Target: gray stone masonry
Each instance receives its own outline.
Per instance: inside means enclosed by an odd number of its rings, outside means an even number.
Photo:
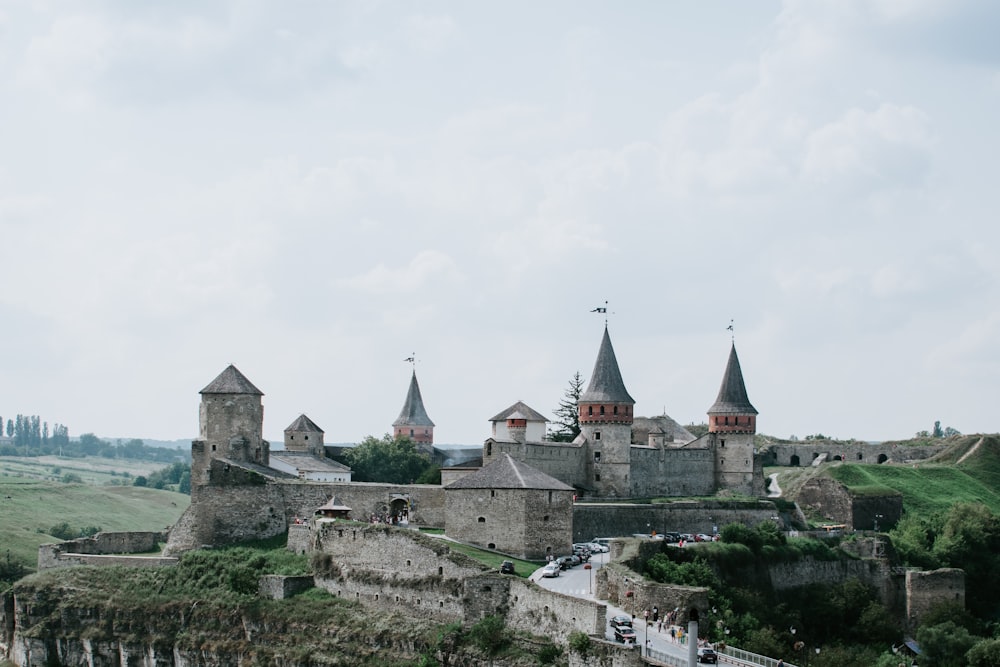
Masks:
[[[578,503],[574,505],[573,520],[573,542],[588,541],[596,537],[626,537],[638,533],[649,534],[652,530],[661,533],[670,531],[712,534],[713,526],[721,530],[727,523],[738,523],[750,526],[770,520],[779,513],[773,502],[761,500],[754,503],[720,500],[706,500],[648,504],[612,503]]]
[[[51,544],[40,545],[38,555],[38,570],[84,563],[83,555],[101,556],[146,553],[157,551],[159,543],[167,541],[167,533],[160,531],[134,531],[130,532],[100,532],[93,536]],[[112,562],[105,559],[94,559],[93,563],[108,564]],[[150,565],[163,563],[153,563],[154,559],[143,558]],[[66,554],[74,554],[72,559],[65,557]]]
[[[259,595],[264,598],[277,599],[286,599],[314,587],[314,578],[310,575],[293,576],[279,575],[265,575],[259,579]]]

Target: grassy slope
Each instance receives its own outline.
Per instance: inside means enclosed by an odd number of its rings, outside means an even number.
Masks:
[[[908,512],[932,512],[946,509],[955,502],[982,502],[996,513],[1000,513],[1000,435],[986,435],[979,447],[967,460],[960,464],[955,463],[960,455],[970,450],[980,437],[967,438],[956,444],[954,454],[935,457],[942,463],[921,463],[915,466],[846,464],[826,467],[825,471],[831,476],[851,488],[886,487],[902,493],[904,506]]]
[[[44,531],[64,521],[78,529],[89,526],[98,526],[107,531],[140,530],[159,530],[175,522],[190,502],[190,496],[167,491],[127,486],[94,486],[83,484],[66,484],[22,478],[0,476],[0,544],[3,550],[0,556],[6,558],[6,549],[10,550],[12,558],[33,569],[37,561],[37,547],[41,544],[58,541],[49,535],[37,532],[39,528]]]

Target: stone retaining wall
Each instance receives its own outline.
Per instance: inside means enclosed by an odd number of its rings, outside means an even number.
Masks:
[[[101,556],[146,553],[157,551],[160,543],[167,541],[167,533],[160,531],[132,531],[128,532],[101,532],[89,537],[75,539],[52,544],[40,545],[38,553],[38,570],[56,567],[85,564],[114,564],[108,560],[96,559],[92,562],[86,563],[86,556]],[[138,557],[148,565],[173,564],[171,563],[157,563],[155,557]]]

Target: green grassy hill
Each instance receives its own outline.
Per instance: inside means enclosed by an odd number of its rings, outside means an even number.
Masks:
[[[1000,513],[1000,436],[994,434],[982,436],[967,436],[956,441],[953,447],[929,461],[908,466],[894,465],[845,464],[822,467],[822,474],[827,474],[855,491],[862,493],[874,486],[892,489],[902,494],[904,507],[909,512],[933,512],[946,509],[956,502],[980,502],[988,506],[994,513]]]
[[[53,526],[65,522],[75,529],[98,525],[103,531],[160,530],[174,523],[190,503],[190,496],[173,492],[130,486],[96,486],[84,484],[69,484],[18,477],[0,476],[0,558],[6,558],[8,549],[12,558],[33,570],[37,562],[37,547],[41,544],[59,541],[46,532]]]

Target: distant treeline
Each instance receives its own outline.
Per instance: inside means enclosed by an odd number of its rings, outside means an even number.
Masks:
[[[0,446],[0,455],[11,456],[32,456],[55,455],[74,457],[95,456],[112,459],[128,459],[160,461],[170,463],[180,460],[190,461],[190,452],[180,447],[170,448],[147,446],[141,439],[117,440],[113,442],[99,438],[92,433],[82,434],[78,440],[70,440],[68,427],[57,423],[50,430],[49,424],[36,415],[18,415],[13,419],[7,419],[5,431],[8,440]],[[4,423],[0,417],[0,426]]]

